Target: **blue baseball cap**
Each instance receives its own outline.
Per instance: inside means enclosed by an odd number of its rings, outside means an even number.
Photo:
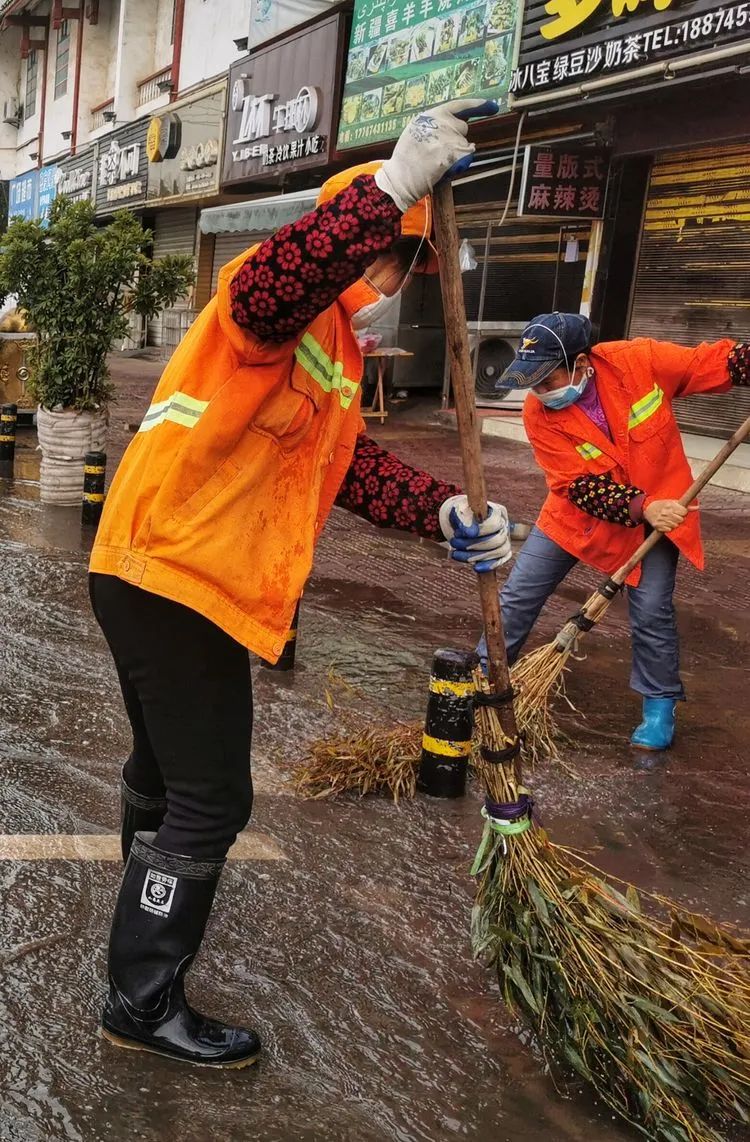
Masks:
[[[521,336],[515,359],[498,380],[495,386],[496,390],[530,388],[540,383],[556,369],[574,360],[577,355],[589,349],[592,337],[592,326],[588,318],[579,314],[554,312],[537,316],[525,328]]]

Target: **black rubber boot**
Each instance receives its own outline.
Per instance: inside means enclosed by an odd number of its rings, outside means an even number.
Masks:
[[[134,838],[113,918],[108,957],[109,991],[102,1018],[102,1032],[105,1038],[117,1046],[156,1053],[200,1065],[239,1068],[255,1062],[260,1052],[260,1041],[253,1031],[226,1025],[193,1012],[184,995],[184,977],[201,944],[224,860],[197,860],[164,852],[153,846],[153,834],[138,834]]]
[[[121,780],[121,839],[123,862],[127,862],[134,836],[139,831],[156,833],[163,822],[168,804],[165,798],[153,798],[142,795],[129,788],[123,776]]]

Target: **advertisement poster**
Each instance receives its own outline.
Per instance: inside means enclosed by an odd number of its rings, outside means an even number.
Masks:
[[[406,123],[418,110],[453,99],[479,97],[494,98],[505,109],[513,62],[519,0],[356,0],[338,142],[339,149],[357,147],[398,136]]]

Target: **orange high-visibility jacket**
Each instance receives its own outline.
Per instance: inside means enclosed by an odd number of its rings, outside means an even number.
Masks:
[[[592,517],[569,501],[568,485],[580,475],[609,473],[613,481],[636,486],[647,494],[647,499],[679,499],[693,480],[671,405],[673,398],[699,393],[724,392],[731,387],[726,359],[735,341],[724,340],[692,349],[648,339],[598,344],[591,353],[598,393],[613,437],[611,441],[576,404],[560,410],[548,410],[531,394],[524,403],[524,424],[538,464],[544,470],[550,491],[537,522],[540,529],[566,551],[604,573],[611,574],[629,558],[644,538],[644,526],[631,528]],[[691,512],[685,521],[668,535],[680,551],[701,570],[704,562],[698,512]],[[627,580],[635,586],[640,578],[640,567]]]
[[[126,452],[109,492],[91,557],[90,570],[120,578],[199,612],[264,659],[275,663],[281,653],[293,613],[312,566],[314,545],[352,460],[357,434],[364,427],[359,410],[363,360],[344,301],[337,301],[314,320],[301,338],[281,344],[262,342],[233,323],[229,285],[248,256],[246,252],[221,270],[217,296],[210,302],[169,362],[139,431]]]

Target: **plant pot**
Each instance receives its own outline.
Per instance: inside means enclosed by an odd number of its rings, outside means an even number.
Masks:
[[[39,443],[42,454],[40,473],[41,502],[62,506],[81,506],[84,476],[84,459],[87,452],[104,450],[106,439],[107,414],[103,409],[91,412],[78,412],[72,409],[48,410],[40,405],[37,415],[37,427]]]

